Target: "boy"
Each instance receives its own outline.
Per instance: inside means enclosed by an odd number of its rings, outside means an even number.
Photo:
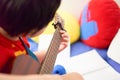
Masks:
[[[56,11],[60,5],[61,0],[0,0],[0,72],[3,73],[10,73],[11,71],[13,60],[18,56],[22,54],[28,54],[25,49],[24,47],[19,39],[20,36],[22,36],[23,40],[28,47],[29,47],[27,40],[28,37],[33,37],[41,34],[45,29],[47,25],[53,18],[56,12]],[[64,31],[60,31],[60,32],[62,36],[62,41],[59,48],[59,51],[64,50],[62,49],[66,48],[67,44],[69,40],[69,38],[66,32]],[[44,54],[41,55],[37,54],[37,57],[42,61]]]
[[[26,38],[31,37],[33,37],[41,34],[45,29],[48,23],[52,20],[54,16],[56,11],[60,4],[60,0],[53,0],[51,3],[51,0],[1,0],[0,3],[0,42],[1,40],[0,47],[0,72],[5,73],[9,73],[11,72],[12,64],[13,60],[18,56],[22,54],[27,54],[27,53],[24,47],[19,39],[20,35],[21,36],[23,37],[23,41],[29,46],[29,45]],[[61,44],[62,48],[60,47],[59,51],[60,51],[66,47],[67,45],[68,40],[68,36],[65,31],[60,31],[61,34],[63,38],[63,44]],[[44,55],[38,54],[37,54],[37,55],[39,59],[43,59]]]

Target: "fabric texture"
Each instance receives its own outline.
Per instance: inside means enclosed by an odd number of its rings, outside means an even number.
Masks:
[[[107,48],[111,42],[117,32],[119,28],[120,22],[120,12],[119,7],[115,1],[113,0],[92,0],[86,5],[87,6],[83,9],[82,14],[79,21],[80,21],[80,23],[81,41],[90,46],[96,48]]]
[[[15,41],[13,41],[8,39],[0,34],[0,72],[7,73],[9,73],[11,69],[13,61],[14,60],[16,56],[18,56],[22,54],[27,54],[25,49],[20,41],[21,40]],[[24,42],[29,46],[29,45],[26,38],[23,38]]]

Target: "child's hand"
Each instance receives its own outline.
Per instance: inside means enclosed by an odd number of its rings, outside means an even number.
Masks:
[[[68,46],[69,40],[69,36],[66,31],[62,30],[60,31],[62,38],[62,40],[59,47],[59,52],[66,48]],[[42,62],[45,56],[47,51],[46,50],[42,50],[39,52],[35,52],[36,55],[41,62]]]
[[[69,40],[69,36],[67,32],[63,30],[60,30],[61,36],[62,36],[62,40],[59,48],[59,52],[66,48],[68,46]]]

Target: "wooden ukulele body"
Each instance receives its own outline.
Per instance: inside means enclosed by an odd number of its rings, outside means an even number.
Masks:
[[[37,74],[40,72],[38,72],[40,68],[40,63],[38,62],[28,55],[21,55],[19,56],[15,59],[14,64],[12,69],[11,74]]]

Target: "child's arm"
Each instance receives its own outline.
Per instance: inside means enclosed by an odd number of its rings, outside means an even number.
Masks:
[[[0,79],[3,80],[83,80],[82,76],[80,74],[76,73],[68,73],[70,74],[61,75],[63,76],[59,75],[46,75],[48,74],[43,75],[39,75],[35,74],[31,75],[14,75],[4,74],[0,74]]]

